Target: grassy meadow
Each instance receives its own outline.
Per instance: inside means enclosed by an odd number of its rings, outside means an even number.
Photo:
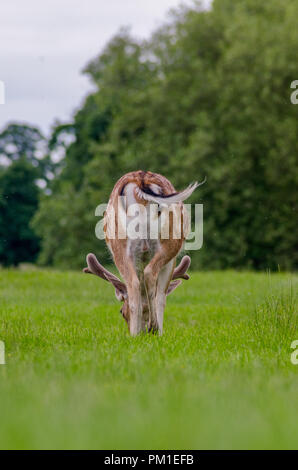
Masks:
[[[275,274],[225,272],[191,273],[191,279],[183,284],[168,298],[163,336],[143,335],[136,338],[129,337],[126,325],[119,312],[120,306],[114,296],[113,287],[93,276],[73,272],[0,270],[0,339],[6,343],[6,365],[0,365],[0,448],[35,449],[202,449],[297,448],[298,422],[298,366],[291,363],[291,342],[298,338],[296,292],[298,276],[283,273]]]

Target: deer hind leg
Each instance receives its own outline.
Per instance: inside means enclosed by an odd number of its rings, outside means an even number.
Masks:
[[[142,329],[142,304],[140,282],[136,272],[133,260],[129,257],[126,258],[125,263],[119,263],[120,260],[114,255],[114,261],[120,272],[125,282],[127,289],[130,315],[129,320],[129,330],[131,335],[134,336],[138,335]]]
[[[175,265],[175,258],[169,262],[162,268],[158,277],[157,283],[156,300],[156,307],[157,317],[158,329],[160,336],[163,331],[163,326],[164,310],[165,310],[167,290],[172,277],[173,272]]]
[[[159,330],[158,320],[157,313],[157,304],[156,300],[158,277],[163,266],[169,261],[168,257],[162,252],[157,252],[149,263],[146,267],[144,271],[144,278],[147,296],[149,308],[149,331],[155,332]]]
[[[125,279],[127,285],[130,313],[129,327],[131,336],[137,336],[142,330],[142,307],[140,287],[140,283],[138,278],[136,274],[134,274],[128,278],[130,279]]]

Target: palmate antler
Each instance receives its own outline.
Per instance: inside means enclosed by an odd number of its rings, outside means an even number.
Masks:
[[[91,253],[86,256],[87,266],[89,267],[84,268],[82,272],[96,275],[107,281],[112,283],[115,288],[115,294],[118,300],[121,301],[127,298],[127,289],[125,283],[123,282],[117,277],[101,265],[94,254]]]
[[[127,297],[127,289],[125,283],[121,281],[118,277],[113,274],[101,265],[94,254],[91,253],[86,256],[87,266],[82,272],[96,275],[105,280],[112,283],[115,288],[115,294],[118,300],[121,301],[125,300]],[[188,280],[190,276],[186,273],[190,265],[191,261],[190,257],[186,255],[182,259],[180,263],[173,272],[172,279],[167,291],[167,296],[181,284],[181,279]]]
[[[185,255],[182,259],[179,265],[174,269],[172,277],[172,281],[171,281],[167,291],[167,295],[168,295],[173,291],[180,285],[182,281],[181,279],[188,280],[190,276],[186,273],[191,263],[191,260],[189,256]]]

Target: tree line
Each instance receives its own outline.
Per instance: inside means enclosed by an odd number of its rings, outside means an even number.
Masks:
[[[135,39],[128,29],[121,29],[100,54],[86,66],[85,71],[95,86],[70,123],[56,125],[48,142],[37,129],[16,124],[8,126],[0,136],[0,263],[6,265],[35,260],[40,264],[75,269],[83,266],[86,253],[94,251],[104,263],[112,261],[104,243],[95,237],[95,207],[107,200],[115,182],[124,173],[139,169],[162,173],[180,190],[194,180],[208,179],[193,195],[189,202],[204,204],[204,244],[202,249],[191,253],[194,268],[202,269],[296,269],[298,264],[297,225],[298,142],[297,138],[298,108],[290,101],[292,80],[298,79],[298,32],[296,23],[298,4],[295,0],[246,1],[214,0],[211,9],[206,11],[197,4],[191,8],[181,7],[173,12],[170,19],[146,41]]]

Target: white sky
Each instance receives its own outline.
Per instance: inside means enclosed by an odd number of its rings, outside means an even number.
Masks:
[[[148,37],[153,30],[165,21],[168,10],[179,5],[182,1],[176,0],[1,0],[0,9],[0,80],[4,81],[6,92],[6,103],[0,105],[0,130],[10,121],[26,122],[40,127],[47,135],[56,118],[62,121],[69,121],[75,109],[79,107],[84,97],[92,88],[88,78],[80,73],[88,61],[98,54],[120,27],[128,25],[132,27],[132,33],[139,37]],[[193,0],[183,0],[184,5],[193,5]]]

